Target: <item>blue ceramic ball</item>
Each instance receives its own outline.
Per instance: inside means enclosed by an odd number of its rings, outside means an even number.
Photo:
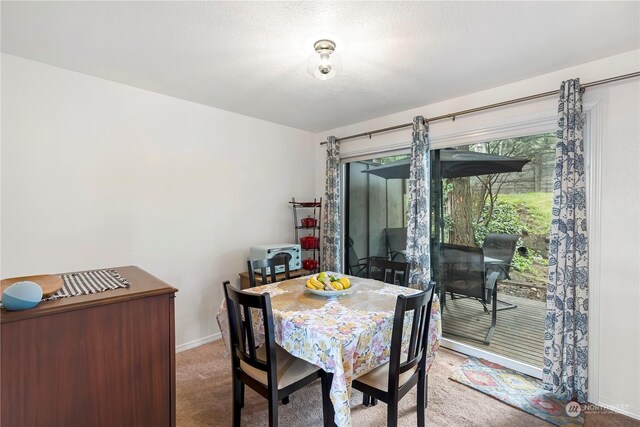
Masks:
[[[39,303],[42,298],[42,288],[36,283],[28,281],[20,281],[22,282],[17,282],[6,288],[2,294],[2,303],[5,309],[13,311],[29,309],[34,307]]]

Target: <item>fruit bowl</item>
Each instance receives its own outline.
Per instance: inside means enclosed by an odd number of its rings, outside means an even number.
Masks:
[[[350,283],[349,279],[345,276],[330,275],[324,272],[322,272],[317,275],[314,275],[309,278],[306,283],[305,288],[308,292],[318,295],[327,297],[351,294],[354,288],[354,285]]]
[[[305,290],[316,295],[322,296],[325,297],[333,297],[347,295],[351,294],[357,285],[352,285],[349,289],[343,290],[336,290],[332,291],[322,290],[314,290],[307,288]]]

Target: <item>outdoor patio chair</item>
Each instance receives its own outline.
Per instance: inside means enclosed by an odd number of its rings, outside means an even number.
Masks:
[[[407,229],[405,226],[400,228],[385,228],[384,230],[389,260],[406,262],[406,255]]]
[[[510,234],[490,233],[486,235],[482,249],[485,257],[485,267],[487,276],[493,272],[498,272],[497,281],[510,279],[509,273],[512,261],[516,250],[516,246],[519,236]],[[497,311],[516,308],[518,306],[504,301],[498,300],[503,306],[498,308]],[[486,261],[489,259],[494,259],[497,261]]]
[[[500,262],[491,263],[487,268],[487,271],[491,270],[500,272],[499,280],[510,279],[509,274],[512,261],[516,250],[516,245],[520,236],[509,234],[490,233],[486,235],[482,249],[485,257],[490,257],[499,260]]]
[[[442,305],[444,310],[446,306],[446,293],[460,295],[478,300],[482,305],[485,312],[491,314],[491,325],[484,339],[484,344],[489,344],[495,330],[497,316],[497,289],[496,282],[499,272],[495,271],[485,275],[485,263],[483,251],[478,248],[448,244],[443,244],[442,249],[443,254],[442,261],[442,281],[440,285]],[[487,306],[491,303],[491,311]]]
[[[361,276],[365,271],[367,267],[367,262],[368,258],[359,258],[355,250],[354,245],[354,240],[349,236],[348,243],[348,254],[349,270],[349,274],[353,276]]]

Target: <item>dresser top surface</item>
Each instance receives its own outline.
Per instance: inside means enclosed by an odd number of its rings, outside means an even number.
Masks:
[[[42,301],[35,307],[31,309],[18,311],[7,311],[3,307],[0,311],[0,323],[4,323],[48,315],[67,311],[120,302],[152,296],[174,293],[178,290],[136,266],[111,267],[130,283],[130,287],[117,289],[86,295],[81,295],[62,298],[52,301]]]

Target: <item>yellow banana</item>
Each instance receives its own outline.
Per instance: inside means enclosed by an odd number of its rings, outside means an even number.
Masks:
[[[309,280],[309,281],[315,288],[320,290],[324,289],[324,284],[323,284],[313,277],[312,276]]]

